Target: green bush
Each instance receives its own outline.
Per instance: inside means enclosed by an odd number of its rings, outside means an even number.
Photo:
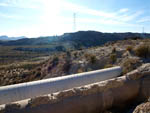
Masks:
[[[140,57],[146,58],[150,56],[150,46],[148,45],[142,44],[144,45],[141,45],[134,50],[136,55]]]

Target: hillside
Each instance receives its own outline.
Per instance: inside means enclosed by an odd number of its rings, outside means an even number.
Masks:
[[[56,93],[50,93],[52,94],[38,96],[13,103],[5,104],[0,106],[0,113],[54,113],[149,113],[150,111],[149,107],[150,107],[149,97],[150,95],[150,88],[147,86],[150,86],[150,63],[148,63],[141,66],[137,69],[120,77],[118,77],[95,83],[69,89],[65,90],[60,90]],[[15,95],[12,95],[13,97],[17,95],[22,94],[22,90],[20,93],[20,89],[16,88],[16,89],[19,93]],[[33,88],[33,92],[34,92],[36,88],[41,88],[40,85],[39,87],[35,87]],[[45,90],[51,90],[48,86]],[[3,97],[5,98],[5,94],[8,94],[5,92]],[[12,90],[7,93],[11,94]],[[57,85],[57,81],[56,83],[53,85]],[[9,100],[7,99],[7,101],[11,101]],[[28,93],[28,90],[24,90],[27,91]],[[70,83],[70,81],[67,82]],[[35,93],[38,94],[40,93]]]
[[[23,36],[17,37],[9,37],[5,35],[1,36],[0,37],[0,41],[4,41],[17,40],[25,38],[28,38]]]
[[[87,47],[83,44],[85,48],[63,51],[57,52],[54,49],[54,53],[44,50],[39,51],[39,47],[40,48],[46,48],[53,47],[53,45],[30,45],[18,46],[14,45],[8,46],[1,45],[0,48],[0,86],[2,86],[20,83],[50,78],[61,76],[70,75],[72,74],[86,72],[106,68],[114,66],[121,66],[123,70],[122,76],[127,74],[127,73],[137,69],[144,64],[150,63],[150,39],[148,38],[144,39],[131,37],[127,39],[120,39],[116,41],[109,41],[104,44],[99,46]],[[74,36],[70,39],[69,39],[68,34],[64,34],[64,38],[61,39],[63,44],[69,40],[74,40],[73,37],[77,37],[73,42],[78,42],[75,40],[80,40],[76,33],[70,35]],[[124,112],[119,112],[120,113],[128,113],[140,103],[135,103],[137,104],[133,106],[131,103],[124,106],[129,105],[129,107],[123,109],[121,108]],[[109,109],[104,113],[118,113],[118,106],[116,109]],[[37,48],[38,50],[36,52],[32,50],[28,51],[26,50],[22,51],[16,49],[22,48],[22,49],[26,48],[30,49],[31,48]],[[146,109],[142,103],[135,111],[142,109]],[[86,44],[91,41],[84,39],[84,43]],[[84,32],[81,32],[84,34],[80,34],[81,38],[85,36]],[[125,94],[129,93],[130,95],[130,90]],[[37,100],[37,103],[42,101]],[[35,38],[30,40],[36,40]],[[71,45],[72,43],[67,42]],[[26,40],[25,38],[21,40]],[[136,77],[132,72],[132,74]],[[30,41],[27,42],[30,43]],[[149,70],[149,64],[148,67]],[[26,39],[29,40],[31,39]],[[144,72],[146,71],[141,71]],[[124,79],[123,82],[124,84]]]
[[[128,39],[130,40],[124,40],[108,43],[102,46],[93,47],[85,49],[63,52],[52,54],[42,54],[31,52],[30,54],[20,53],[16,53],[19,54],[26,55],[25,58],[31,56],[31,58],[20,60],[15,60],[14,58],[14,62],[11,61],[6,63],[1,64],[0,73],[0,85],[5,85],[36,80],[54,77],[67,75],[95,70],[114,66],[118,66],[118,65],[123,67],[123,73],[126,73],[131,71],[135,69],[145,63],[149,63],[150,61],[150,51],[146,49],[149,48],[150,43],[150,39],[140,39],[134,40]],[[6,60],[13,59],[12,55],[9,59],[9,54],[7,58],[2,60]],[[17,58],[17,55],[13,57]]]
[[[126,38],[130,38],[141,37],[141,34],[139,33],[105,33],[93,31],[77,31],[79,32],[71,33],[66,33],[60,36],[49,36],[45,37],[31,38],[25,38],[13,41],[11,41],[1,42],[0,45],[6,45],[4,46],[15,45],[37,45],[54,44],[58,44],[59,42],[59,45],[65,43],[71,43],[71,45],[78,48],[79,46],[88,47],[96,46],[101,45],[109,41],[113,41],[122,40]],[[145,34],[144,36],[148,38],[149,36],[150,38],[150,34]]]
[[[143,37],[140,33],[104,33],[93,31],[78,31],[80,32],[70,33],[66,33],[60,36],[51,36],[35,38],[26,38],[17,40],[9,41],[2,41],[1,40],[0,45],[5,46],[35,46],[48,45],[48,47],[44,48],[45,49],[38,47],[40,48],[33,48],[19,47],[15,48],[15,50],[22,51],[30,51],[39,52],[37,51],[43,52],[47,51],[50,52],[61,51],[74,50],[78,49],[87,48],[91,47],[100,46],[108,42],[122,40],[130,38],[134,38],[134,39]],[[144,37],[148,38],[150,38],[150,34],[145,34]]]

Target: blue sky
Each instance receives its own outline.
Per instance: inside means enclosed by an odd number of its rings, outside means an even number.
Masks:
[[[76,13],[76,31],[83,30],[94,30],[104,32],[142,32],[142,28],[144,27],[146,32],[150,33],[150,0],[0,0],[0,35],[17,36],[22,36],[35,37],[39,36],[58,35],[62,34],[66,32],[73,32],[73,13]]]

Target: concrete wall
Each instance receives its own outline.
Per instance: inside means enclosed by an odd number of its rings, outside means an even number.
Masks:
[[[48,94],[69,89],[76,87],[83,86],[85,85],[94,83],[109,79],[115,77],[116,77],[121,74],[122,70],[121,71],[121,67],[115,67],[111,68],[105,69],[89,72],[81,73],[82,74],[77,74],[61,77],[54,78],[43,80],[26,83],[19,84],[7,86],[0,87],[0,104],[6,104],[8,103],[17,101],[26,99],[31,98]]]
[[[119,108],[137,101],[145,100],[146,98],[150,96],[150,64],[146,64],[138,69],[121,77],[116,78],[107,80],[102,82],[84,86],[78,88],[74,88],[66,91],[61,91],[61,92],[49,95],[22,101],[23,102],[19,102],[12,104],[7,105],[2,109],[0,111],[0,113],[100,113],[100,112],[110,108],[115,107]]]

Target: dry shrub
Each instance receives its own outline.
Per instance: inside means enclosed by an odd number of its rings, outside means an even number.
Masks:
[[[74,52],[74,57],[77,58],[78,57],[78,53],[76,52]]]
[[[56,56],[54,57],[52,63],[53,61],[53,66],[56,66],[59,62],[59,58]]]
[[[136,55],[140,57],[147,58],[150,56],[150,46],[145,44],[138,46],[134,51]]]
[[[112,50],[112,53],[116,53],[116,49],[115,46]]]
[[[90,63],[94,64],[95,62],[96,64],[97,58],[96,60],[96,56],[92,55],[90,58]]]
[[[115,62],[117,59],[117,55],[116,54],[112,54],[111,53],[110,58],[111,63],[115,63]]]
[[[80,67],[77,71],[77,73],[83,73],[85,71],[81,68]]]
[[[89,63],[94,64],[96,63],[97,59],[95,55],[87,54],[85,54],[85,56],[89,62]]]
[[[130,52],[133,50],[133,46],[127,46],[126,50]]]
[[[114,66],[111,64],[107,64],[103,67],[106,68],[110,68]]]
[[[123,63],[122,65],[123,69],[123,74],[125,74],[133,70],[142,65],[142,64],[139,59],[129,58],[131,59],[126,59]]]

